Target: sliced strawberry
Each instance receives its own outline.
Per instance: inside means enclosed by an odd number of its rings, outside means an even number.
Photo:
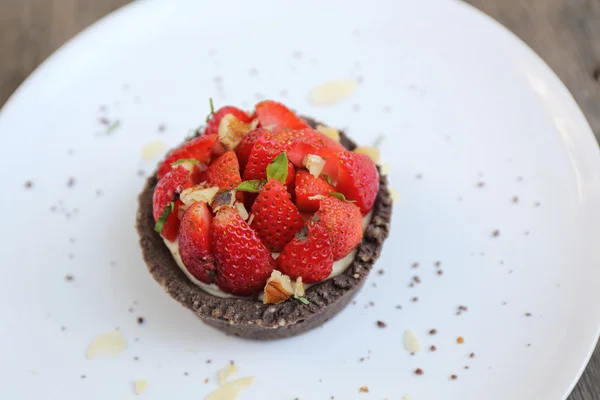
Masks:
[[[189,273],[195,278],[205,283],[213,283],[215,272],[215,264],[211,249],[210,233],[210,229],[212,221],[212,216],[205,202],[199,201],[189,206],[182,216],[180,225],[178,238],[180,255],[184,265]]]
[[[174,203],[174,207],[172,212],[170,213],[165,222],[162,229],[161,234],[163,237],[171,242],[173,242],[177,239],[180,225],[179,212],[179,207],[183,204],[181,200],[177,199]]]
[[[296,200],[296,205],[301,212],[315,212],[319,209],[320,203],[320,199],[311,199],[309,198],[317,195],[328,196],[332,192],[336,192],[336,189],[328,183],[326,179],[322,176],[316,178],[307,171],[305,170],[299,170],[296,174],[295,188]]]
[[[222,207],[217,213],[212,223],[211,246],[217,266],[216,284],[225,292],[241,296],[256,295],[263,289],[275,266],[275,261],[252,228],[242,219],[237,210],[231,207]]]
[[[373,161],[367,155],[346,151],[333,155],[327,160],[324,172],[332,177],[336,184],[336,191],[343,193],[348,200],[355,200],[363,215],[366,215],[372,208],[379,189],[379,175],[376,167]]]
[[[244,111],[240,109],[233,106],[223,106],[213,114],[211,116],[204,131],[204,135],[218,134],[219,125],[222,119],[225,115],[230,114],[234,115],[239,121],[246,123],[250,123],[254,119]]]
[[[169,172],[172,168],[171,164],[182,159],[193,159],[207,166],[210,163],[213,152],[217,153],[221,153],[222,151],[217,135],[203,135],[194,138],[175,149],[169,154],[167,156],[160,166],[157,173],[158,179],[160,179]]]
[[[260,128],[254,130],[249,133],[243,138],[238,146],[235,151],[238,157],[239,165],[241,171],[244,171],[248,162],[252,149],[255,143],[260,136],[266,132],[266,130]]]
[[[273,252],[280,252],[285,246],[303,226],[303,221],[298,210],[291,200],[291,196],[286,190],[282,183],[275,179],[270,179],[260,192],[251,209],[251,213],[255,216],[251,226],[252,226],[267,248]]]
[[[288,166],[287,177],[284,183],[288,192],[291,196],[292,200],[296,199],[295,198],[295,184],[296,172],[294,166],[291,162],[288,162]]]
[[[157,184],[154,190],[153,197],[153,215],[156,222],[159,219],[169,204],[176,199],[176,195],[185,189],[191,186],[195,183],[193,179],[193,173],[184,166],[179,165],[169,171]],[[174,229],[175,236],[172,235],[175,225],[179,226],[178,214],[173,210],[166,221],[169,222],[168,228],[163,235],[172,241],[176,238],[177,229]],[[169,237],[165,236],[166,233]]]
[[[243,176],[244,180],[249,180],[262,179],[266,178],[266,166],[270,163],[280,154],[285,151],[288,144],[274,139],[274,132],[265,131],[256,141],[250,154]]]
[[[219,187],[219,192],[230,190],[236,188],[242,181],[240,175],[238,160],[234,151],[230,150],[221,155],[210,164],[204,176],[209,186],[215,186]],[[243,202],[243,194],[239,192],[235,195],[238,201]]]
[[[275,129],[300,129],[310,127],[307,123],[290,110],[284,105],[278,102],[271,100],[265,100],[255,105],[255,113],[261,127],[267,128],[272,130]]]
[[[300,233],[286,245],[284,249],[276,260],[279,270],[293,279],[301,277],[304,283],[316,283],[326,278],[331,274],[333,265],[332,244],[330,238],[329,230],[322,224],[311,219],[306,224]]]
[[[362,220],[362,216],[359,208],[353,203],[330,196],[322,200],[317,215],[321,224],[323,224],[328,230],[330,235],[333,252],[333,257],[334,261],[341,259],[351,252],[361,242],[363,234]]]

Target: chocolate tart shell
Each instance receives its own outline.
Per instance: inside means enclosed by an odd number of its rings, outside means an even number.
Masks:
[[[306,296],[310,303],[305,305],[299,301],[292,299],[276,305],[266,305],[256,299],[244,298],[220,298],[207,293],[190,281],[176,263],[160,235],[154,231],[154,222],[152,210],[152,197],[157,180],[155,172],[147,181],[139,197],[139,204],[136,227],[139,234],[143,257],[152,276],[168,294],[199,317],[204,322],[229,334],[250,339],[269,340],[294,336],[319,326],[333,317],[347,305],[364,283],[369,272],[378,258],[390,230],[392,207],[392,199],[388,188],[386,176],[380,175],[380,188],[376,198],[371,219],[353,261],[341,275],[314,285],[307,289]],[[352,151],[357,146],[341,131],[341,145]],[[308,122],[314,127],[317,122],[307,118]]]

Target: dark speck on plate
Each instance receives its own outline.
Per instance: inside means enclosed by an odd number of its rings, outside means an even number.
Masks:
[[[419,267],[419,263],[418,262],[414,262],[416,263],[413,263],[411,267],[413,268],[417,268]]]
[[[513,196],[512,198],[512,202],[514,203],[518,203],[519,201],[519,197],[517,196]]]
[[[29,189],[33,187],[33,182],[29,180],[27,181],[25,181],[24,186],[27,189]]]
[[[74,279],[73,275],[69,274],[68,274],[66,275],[65,276],[65,281],[73,281]]]
[[[476,186],[477,188],[481,188],[485,187],[486,183],[485,185],[485,182],[481,181],[477,183]]]
[[[420,174],[416,174],[415,178],[418,180],[421,180],[423,177],[423,175],[419,173]]]
[[[70,177],[67,182],[67,187],[72,187],[74,186],[76,182],[75,178],[71,177]]]
[[[380,320],[379,319],[376,323],[379,328],[384,328],[388,325],[386,323]]]
[[[376,272],[380,275],[384,275],[385,271],[382,269],[380,269]]]
[[[500,231],[497,229],[492,232],[492,237],[496,237],[500,236]]]
[[[145,321],[143,317],[138,317],[137,319],[137,323],[140,325],[144,323],[144,321]]]

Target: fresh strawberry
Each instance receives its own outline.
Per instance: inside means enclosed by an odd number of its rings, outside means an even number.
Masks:
[[[191,186],[195,183],[193,179],[193,172],[181,165],[179,165],[169,171],[157,184],[154,190],[153,197],[153,215],[156,222],[164,212],[166,207],[175,199],[176,194]],[[167,219],[168,225],[168,229],[164,232],[164,225],[161,232],[167,239],[171,241],[175,240],[177,231],[179,224],[178,214],[173,210]],[[173,236],[173,230],[176,234]]]
[[[333,155],[327,160],[324,172],[330,176],[336,182],[336,190],[344,194],[347,199],[356,201],[356,205],[360,208],[362,214],[366,215],[372,208],[379,189],[379,175],[376,167],[373,161],[367,155],[346,151]]]
[[[296,199],[295,198],[295,180],[296,174],[294,166],[291,162],[288,161],[288,164],[287,177],[284,183],[288,192],[291,196],[292,200]]]
[[[336,189],[327,182],[327,181],[322,175],[316,178],[307,171],[305,170],[299,170],[296,174],[295,187],[296,201],[296,205],[301,212],[316,212],[319,208],[320,204],[320,200],[316,199],[310,199],[310,197],[318,195],[327,196],[332,192],[336,192]]]
[[[235,151],[238,157],[239,165],[241,171],[244,171],[248,162],[250,155],[255,143],[260,136],[266,132],[266,130],[260,128],[254,130],[250,132],[243,138],[238,146]]]
[[[211,249],[210,236],[210,229],[212,221],[212,216],[205,202],[199,201],[190,205],[181,218],[178,239],[180,255],[184,265],[189,273],[195,278],[205,283],[213,283],[215,272],[215,264]]]
[[[232,106],[226,106],[222,107],[211,115],[207,123],[207,125],[204,131],[204,135],[218,134],[219,125],[221,121],[225,115],[230,114],[234,115],[239,121],[246,123],[250,123],[254,119],[244,111]]]
[[[260,179],[264,179],[266,175],[266,166],[279,154],[285,151],[289,160],[297,167],[303,167],[304,157],[309,154],[317,154],[324,149],[329,149],[336,153],[343,151],[343,147],[320,133],[309,128],[310,129],[292,130],[293,131],[286,130],[271,132],[267,131],[258,137],[250,154],[247,165],[244,171],[244,180]]]
[[[251,209],[251,213],[255,216],[251,226],[252,226],[267,248],[273,252],[280,252],[285,246],[303,226],[303,221],[297,208],[291,200],[291,196],[286,190],[282,183],[275,179],[270,179],[260,192]]]
[[[213,153],[218,153],[222,152],[221,146],[216,135],[203,135],[194,138],[172,151],[161,164],[157,173],[158,179],[160,179],[169,172],[172,168],[171,164],[182,159],[193,159],[205,165],[210,163]]]
[[[204,176],[209,186],[218,186],[221,192],[236,188],[242,181],[240,175],[238,160],[234,151],[230,150],[221,155],[210,164]],[[239,192],[235,195],[238,201],[243,202],[243,194]]]
[[[341,259],[351,252],[361,241],[363,236],[362,217],[360,210],[355,204],[330,196],[321,200],[320,207],[317,215],[321,224],[322,224],[328,229],[330,236],[334,261]]]
[[[284,105],[278,102],[271,100],[265,100],[255,105],[255,113],[261,127],[267,128],[272,130],[275,129],[300,129],[310,127],[307,123],[290,110]]]
[[[216,284],[225,292],[241,296],[256,295],[263,289],[275,266],[275,261],[252,228],[245,222],[234,207],[222,207],[217,213],[212,223],[211,246],[217,267]]]
[[[178,235],[180,225],[179,212],[179,207],[184,204],[179,199],[174,202],[173,210],[168,216],[164,224],[160,233],[166,239],[172,242],[176,240]]]
[[[333,263],[332,249],[329,231],[324,225],[311,219],[306,224],[300,233],[286,245],[284,249],[276,260],[279,270],[293,279],[301,277],[304,283],[316,283],[326,278],[331,274]]]

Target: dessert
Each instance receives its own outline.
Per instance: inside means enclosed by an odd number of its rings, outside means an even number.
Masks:
[[[137,224],[143,255],[152,276],[175,299],[205,322],[230,334],[255,339],[275,339],[295,335],[322,324],[346,306],[361,286],[376,260],[389,233],[392,201],[385,176],[379,173],[379,168],[365,152],[352,152],[357,147],[344,133],[298,116],[283,104],[268,100],[257,104],[252,115],[229,105],[209,114],[205,128],[196,132],[194,137],[169,153],[154,175],[149,178],[139,198]]]

